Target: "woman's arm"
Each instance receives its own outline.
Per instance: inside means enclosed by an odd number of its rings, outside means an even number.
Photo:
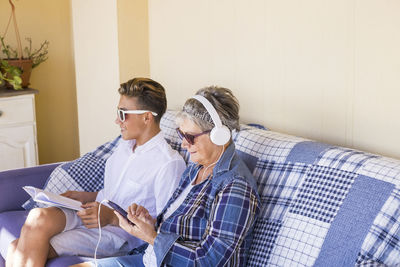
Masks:
[[[157,234],[155,230],[155,225],[156,221],[149,213],[147,209],[142,206],[135,204],[130,205],[127,210],[128,216],[127,216],[131,223],[125,218],[116,211],[113,212],[117,217],[119,222],[119,226],[127,232],[136,237],[141,239],[149,244],[153,244]]]
[[[238,179],[229,184],[222,190],[217,195],[212,208],[210,218],[205,232],[204,239],[199,242],[187,241],[181,240],[178,235],[159,232],[154,242],[154,248],[157,258],[157,265],[165,264],[171,266],[223,266],[230,258],[237,248],[241,245],[249,230],[253,227],[259,207],[256,194],[248,184],[244,180]]]

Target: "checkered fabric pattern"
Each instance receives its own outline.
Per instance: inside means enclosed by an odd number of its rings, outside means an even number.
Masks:
[[[290,212],[325,222],[331,223],[354,180],[356,174],[338,169],[331,168],[323,166],[312,166],[298,191],[298,194],[295,201],[291,207]],[[314,194],[319,191],[319,192],[325,192],[320,194]]]
[[[253,241],[248,257],[247,266],[400,266],[400,161],[347,148],[333,146],[241,124],[241,130],[232,134],[236,149],[256,178],[262,203],[260,215],[255,224]],[[77,160],[58,167],[50,177],[46,186],[58,193],[70,188],[90,190],[102,187],[102,172],[106,158],[110,155],[118,139]],[[168,111],[161,120],[161,127],[167,141],[188,161],[189,157],[187,151],[181,148],[181,141],[176,133],[175,111]],[[95,185],[83,177],[97,177]],[[81,177],[72,178],[70,174]]]

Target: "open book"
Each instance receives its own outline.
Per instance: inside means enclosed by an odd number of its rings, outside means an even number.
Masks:
[[[54,206],[66,208],[78,211],[84,209],[82,208],[81,207],[82,203],[76,200],[71,199],[54,193],[48,192],[38,188],[31,186],[23,186],[22,188],[31,196],[34,201],[46,204],[52,206]]]

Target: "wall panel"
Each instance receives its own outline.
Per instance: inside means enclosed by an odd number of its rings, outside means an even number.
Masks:
[[[399,36],[400,20],[398,14],[400,10],[399,1],[355,0],[307,0],[303,1],[287,0],[243,0],[225,1],[149,0],[150,70],[151,76],[166,85],[170,108],[179,108],[197,89],[211,83],[231,88],[240,100],[242,122],[258,122],[275,130],[339,145],[349,146],[400,158],[399,142],[396,137],[400,132],[400,123],[395,120],[400,111],[396,102],[399,97]]]
[[[390,155],[400,158],[400,122],[398,118],[400,111],[399,101],[400,97],[400,15],[400,2],[395,0],[376,1],[370,0],[364,1],[356,0],[355,62],[355,87],[354,116],[354,146],[371,151],[376,151],[385,155]]]

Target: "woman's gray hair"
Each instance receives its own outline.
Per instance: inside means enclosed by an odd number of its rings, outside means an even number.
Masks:
[[[196,93],[196,95],[202,95],[211,103],[216,110],[221,120],[222,124],[228,127],[231,131],[235,129],[239,131],[239,104],[237,98],[233,95],[232,91],[226,88],[215,86],[211,86],[200,89]],[[201,102],[193,98],[189,98],[185,103],[182,109],[177,115],[177,122],[179,125],[181,121],[186,118],[191,120],[200,127],[202,131],[210,130],[215,126],[208,112]]]

